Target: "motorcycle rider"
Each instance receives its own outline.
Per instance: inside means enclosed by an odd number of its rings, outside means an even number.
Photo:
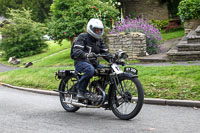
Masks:
[[[98,53],[99,54],[105,54],[109,56],[103,58],[108,61],[109,61],[110,57],[112,57],[105,45],[103,40],[102,37],[104,33],[104,27],[102,21],[98,19],[93,19],[95,18],[91,19],[90,19],[87,25],[87,33],[81,33],[77,38],[75,41],[71,50],[71,56],[74,61],[75,68],[78,72],[82,72],[84,73],[81,77],[77,84],[78,93],[77,95],[78,99],[84,99],[86,98],[84,94],[86,93],[86,89],[90,79],[94,74],[95,68],[102,67],[102,65],[100,65],[96,57]]]

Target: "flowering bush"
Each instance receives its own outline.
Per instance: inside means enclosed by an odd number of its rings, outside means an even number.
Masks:
[[[168,24],[169,22],[169,20],[159,20],[151,19],[151,21],[154,27],[156,27],[160,30],[164,29]]]
[[[52,15],[52,19],[49,24],[49,34],[54,40],[58,40],[60,42],[64,39],[71,39],[75,36],[85,31],[86,31],[86,26],[88,21],[92,18],[98,18],[103,21],[105,28],[109,27],[110,28],[112,27],[112,23],[113,19],[115,19],[119,13],[119,11],[114,7],[102,2],[99,0],[81,0],[77,1],[73,0],[54,0],[54,1],[51,7]]]
[[[146,36],[147,49],[145,50],[149,53],[147,54],[155,54],[159,53],[161,49],[160,49],[162,37],[161,36],[159,29],[153,26],[152,22],[149,21],[151,20],[137,19],[131,19],[127,17],[127,18],[120,22],[115,23],[115,25],[111,32],[111,34],[121,32],[140,32],[145,34]]]

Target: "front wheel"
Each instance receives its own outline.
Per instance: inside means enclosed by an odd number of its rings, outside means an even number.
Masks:
[[[124,120],[128,120],[134,118],[140,111],[142,107],[144,99],[144,95],[143,88],[138,78],[133,78],[128,76],[124,76],[119,78],[119,82],[117,85],[117,87],[113,87],[111,91],[111,99],[110,97],[111,108],[114,114],[119,118]]]

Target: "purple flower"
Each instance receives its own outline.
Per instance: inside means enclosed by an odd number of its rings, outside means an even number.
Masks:
[[[136,19],[132,19],[128,17],[126,17],[120,22],[116,22],[111,33],[124,32],[133,32],[138,31],[143,33],[146,34],[147,40],[148,40],[147,42],[147,52],[150,54],[156,53],[160,51],[159,49],[160,47],[160,43],[162,39],[161,35],[158,29],[152,25],[151,21],[148,19],[145,20],[140,18]],[[148,49],[149,48],[148,46],[153,46],[154,50],[150,49]]]

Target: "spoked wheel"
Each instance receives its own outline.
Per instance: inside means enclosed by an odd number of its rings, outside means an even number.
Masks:
[[[116,89],[116,87],[115,87],[112,89],[110,102],[111,104],[111,108],[114,114],[119,118],[124,120],[128,120],[131,119],[137,115],[140,111],[142,107],[144,99],[144,95],[143,88],[140,82],[137,78],[133,78],[126,76],[119,78],[119,82]]]
[[[61,104],[66,111],[70,112],[74,112],[78,110],[80,108],[75,106],[74,106],[70,104],[69,104],[71,100],[71,98],[77,97],[76,96],[77,92],[76,87],[76,83],[77,85],[78,80],[75,76],[71,76],[71,77],[66,78],[62,80],[60,86],[59,90],[65,93],[60,93],[59,96],[60,96],[60,100]],[[67,93],[68,92],[70,93]]]

